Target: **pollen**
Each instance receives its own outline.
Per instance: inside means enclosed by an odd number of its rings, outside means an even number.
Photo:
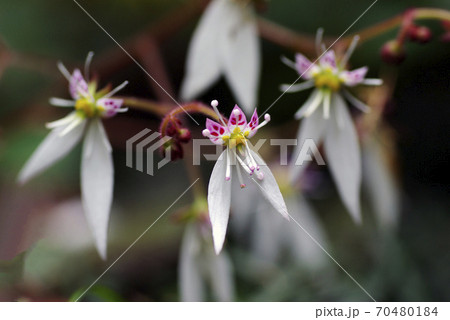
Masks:
[[[91,102],[84,98],[76,100],[75,109],[86,117],[91,118],[89,117],[94,117],[98,112],[99,111],[96,106],[94,102]]]
[[[339,91],[339,90],[341,86],[342,82],[338,75],[332,72],[333,71],[329,69],[325,69],[320,72],[314,75],[315,85],[317,88],[324,89],[328,89],[332,91]]]
[[[245,144],[249,133],[245,132],[244,132],[238,127],[236,127],[231,134],[232,135],[227,136],[223,136],[222,138],[224,142],[224,145],[226,145],[231,148],[234,148]]]

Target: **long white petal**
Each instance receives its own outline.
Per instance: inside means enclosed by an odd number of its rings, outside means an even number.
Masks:
[[[191,100],[202,93],[218,80],[221,74],[222,66],[219,56],[218,39],[226,19],[226,3],[222,0],[213,1],[206,9],[195,31],[189,46],[186,64],[186,73],[181,86],[181,98],[184,100]]]
[[[208,270],[210,274],[211,288],[212,293],[214,297],[217,301],[232,301],[234,297],[234,289],[233,270],[231,261],[229,257],[226,252],[223,252],[219,255],[215,255],[211,253],[208,258]]]
[[[200,238],[195,224],[190,224],[186,227],[181,246],[179,267],[178,272],[180,289],[181,301],[189,302],[204,301],[205,297],[205,290],[201,272],[201,266],[199,262],[201,250],[201,243],[202,239]]]
[[[369,139],[364,145],[363,150],[363,183],[367,192],[375,212],[378,223],[381,229],[390,231],[397,226],[400,212],[400,192],[395,180],[387,165],[382,153],[383,153],[382,146],[374,139]]]
[[[297,137],[297,143],[294,150],[293,155],[291,162],[290,169],[290,176],[291,182],[296,181],[301,175],[309,163],[308,162],[302,163],[302,159],[298,159],[303,152],[307,151],[311,151],[302,149],[307,139],[311,139],[318,148],[321,142],[328,122],[332,122],[329,120],[323,119],[321,112],[315,112],[309,117],[303,119],[300,126]]]
[[[324,145],[329,167],[340,195],[355,222],[361,223],[360,205],[361,167],[361,157],[358,136],[351,117],[348,108],[343,99],[339,94],[334,94],[332,100],[332,111],[337,118],[342,120],[342,127],[340,127],[336,121],[330,121],[324,139]]]
[[[258,90],[258,85],[260,73],[260,45],[256,21],[253,11],[250,10],[250,6],[243,6],[233,1],[225,0],[227,7],[227,20],[223,26],[223,31],[222,38],[219,40],[221,57],[224,68],[225,77],[241,107],[249,114],[253,111],[256,106]]]
[[[101,120],[97,119],[93,119],[89,124],[83,148],[83,156],[81,168],[81,184],[83,205],[88,223],[93,234],[98,251],[102,259],[106,259],[107,237],[107,232],[111,205],[113,194],[113,178],[114,172],[111,151],[111,147],[106,136]]]
[[[297,84],[283,84],[280,86],[280,90],[283,92],[292,93],[301,91],[306,90],[313,87],[314,85],[314,80],[310,80]]]
[[[35,151],[31,157],[24,166],[18,177],[18,182],[23,184],[43,171],[70,152],[80,140],[84,132],[85,122],[84,122],[62,137],[61,133],[67,126],[63,126],[53,129]]]
[[[223,246],[225,238],[229,216],[231,196],[231,181],[225,181],[226,170],[227,166],[226,155],[227,150],[224,150],[214,166],[210,179],[208,189],[208,207],[210,219],[212,227],[213,240],[216,253],[219,254]]]
[[[250,149],[251,156],[252,155],[256,162],[260,167],[260,171],[264,176],[262,180],[256,179],[252,179],[258,186],[262,192],[264,196],[269,202],[285,219],[289,220],[289,216],[288,211],[286,207],[285,202],[281,193],[277,182],[271,171],[267,165],[257,153]]]

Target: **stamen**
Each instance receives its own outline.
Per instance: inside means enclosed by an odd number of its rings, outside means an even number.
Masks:
[[[253,173],[250,169],[239,156],[239,155],[236,154],[236,159],[237,159],[239,163],[242,167],[247,173],[247,175],[248,173],[251,177]]]
[[[256,169],[257,170],[259,170],[259,166],[258,165],[254,159],[250,151],[250,149],[247,143],[244,143],[245,147],[246,157],[251,165],[249,165],[250,169],[252,172]]]
[[[284,56],[281,56],[281,59],[282,63],[283,63],[289,67],[293,68],[291,69],[296,69],[296,63],[293,61]]]
[[[220,121],[226,129],[227,128],[229,127],[225,124],[225,122],[222,117],[220,113],[217,108],[218,104],[219,104],[217,100],[213,100],[212,102],[211,100],[211,105],[213,109],[218,116],[220,120]]]
[[[202,132],[202,135],[205,137],[210,137],[211,133],[208,129],[204,129]]]
[[[381,79],[371,79],[367,78],[369,79],[365,79],[360,83],[362,84],[372,86],[378,86],[383,84],[383,80]]]
[[[322,91],[319,90],[308,108],[305,112],[304,116],[307,117],[309,117],[319,106],[323,99],[323,95]]]
[[[237,164],[236,163],[236,168],[238,177],[240,184],[241,189],[246,187],[246,185],[243,181],[241,170],[239,165]],[[237,155],[235,151],[234,154],[235,159],[237,159]]]
[[[104,96],[101,98],[109,98],[111,97],[116,93],[121,90],[129,83],[128,81],[124,81],[121,85],[118,86],[114,89],[108,93]]]
[[[265,120],[257,126],[254,130],[257,129],[255,130],[259,129],[264,126],[269,122],[270,122],[271,118],[270,114],[266,113],[264,116],[264,118]]]
[[[128,108],[120,108],[116,110],[115,111],[115,112],[120,113],[124,113],[128,111],[130,109]]]
[[[68,100],[59,98],[53,98],[55,97],[51,98],[50,97],[49,103],[54,106],[63,107],[74,107],[76,103],[76,102],[72,100]]]
[[[228,181],[230,181],[231,177],[231,161],[230,152],[228,148],[227,149],[227,159],[225,180]]]
[[[320,50],[322,49],[323,51],[322,43],[323,39],[324,29],[322,28],[320,28],[317,30],[315,42],[316,52],[318,56],[319,56],[324,52]]]
[[[72,113],[67,116],[63,118],[46,124],[46,128],[51,129],[57,128],[58,127],[63,126],[73,121],[76,116],[76,114],[74,113]]]
[[[355,36],[352,40],[352,41],[349,47],[343,57],[340,64],[342,68],[345,68],[346,65],[354,51],[360,39],[360,37],[359,36]]]
[[[345,90],[343,90],[344,95],[351,104],[360,110],[365,113],[369,113],[371,110],[371,108],[367,105],[352,95],[349,91]]]
[[[89,73],[90,67],[94,54],[94,52],[90,51],[87,56],[85,63],[84,70],[84,74],[87,82],[89,82]]]
[[[328,119],[330,114],[331,95],[331,94],[332,93],[328,92],[324,94],[324,106],[323,115],[325,119]]]
[[[67,69],[62,62],[58,62],[57,65],[58,68],[63,75],[67,80],[68,81],[70,82],[71,76],[70,72]]]
[[[265,179],[264,178],[264,176],[263,172],[257,172],[257,174],[256,174],[258,179],[261,180]]]
[[[80,124],[84,119],[78,116],[76,116],[74,120],[58,135],[61,136],[61,137],[67,134]]]

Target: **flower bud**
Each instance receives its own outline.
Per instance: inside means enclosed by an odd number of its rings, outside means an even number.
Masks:
[[[412,26],[408,31],[408,36],[411,41],[416,42],[423,44],[427,43],[431,40],[432,36],[431,30],[427,27],[423,26]]]
[[[191,137],[191,132],[186,128],[182,128],[178,130],[178,140],[183,143],[186,143],[190,141]]]
[[[180,142],[174,141],[174,139],[171,139],[164,144],[161,149],[162,155],[164,158],[168,153],[170,156],[170,160],[173,161],[183,158],[184,152],[183,154],[183,149]]]
[[[406,56],[406,53],[402,44],[401,44],[396,40],[391,40],[384,44],[384,45],[381,50],[381,56],[383,60],[387,63],[392,64],[397,64],[397,65],[401,63],[405,60]]]

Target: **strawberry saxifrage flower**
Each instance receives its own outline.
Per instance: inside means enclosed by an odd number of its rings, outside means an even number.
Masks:
[[[72,112],[64,118],[47,124],[47,126],[51,131],[29,159],[19,174],[18,180],[22,185],[49,167],[69,153],[84,136],[81,169],[81,186],[83,206],[88,223],[95,239],[96,246],[101,257],[106,260],[107,232],[110,211],[113,195],[113,178],[114,172],[112,160],[112,149],[103,126],[101,119],[112,117],[118,113],[128,111],[122,107],[124,100],[113,98],[113,95],[127,85],[127,81],[111,91],[107,88],[97,91],[97,83],[93,81],[89,82],[89,68],[93,55],[92,51],[87,57],[85,65],[85,77],[78,68],[71,74],[62,63],[58,63],[58,68],[69,82],[69,90],[72,100],[56,98],[51,98],[50,103],[56,106],[74,108]]]
[[[296,92],[311,88],[315,88],[311,95],[295,115],[296,119],[304,118],[297,136],[297,144],[292,163],[291,178],[297,181],[306,166],[301,163],[300,154],[301,148],[307,139],[311,139],[317,144],[323,141],[328,164],[338,190],[353,219],[357,222],[361,221],[359,196],[361,181],[361,163],[358,136],[350,113],[345,98],[354,106],[364,112],[369,112],[370,108],[350,93],[348,89],[360,85],[382,85],[382,79],[365,79],[368,70],[367,66],[351,71],[347,70],[347,64],[351,55],[356,47],[359,37],[354,38],[347,51],[342,57],[338,58],[333,50],[325,50],[325,46],[321,42],[322,32],[319,30],[317,40],[318,53],[320,57],[317,63],[313,63],[301,54],[296,54],[296,63],[283,58],[283,62],[295,69],[305,81],[299,84],[287,85],[282,85],[281,89],[285,92]],[[323,110],[318,110],[321,105]]]
[[[211,104],[220,119],[220,123],[207,119],[206,128],[203,132],[204,136],[209,138],[214,144],[226,146],[216,163],[210,178],[208,189],[208,206],[212,229],[215,250],[217,254],[221,251],[225,238],[229,215],[231,198],[232,171],[234,167],[239,181],[240,187],[245,189],[244,175],[258,185],[262,193],[272,206],[289,221],[289,214],[277,183],[271,171],[259,155],[250,148],[248,139],[255,135],[258,129],[270,122],[270,115],[266,113],[264,122],[259,123],[256,108],[248,124],[244,113],[236,104],[227,122],[217,110],[218,103],[215,99]]]

